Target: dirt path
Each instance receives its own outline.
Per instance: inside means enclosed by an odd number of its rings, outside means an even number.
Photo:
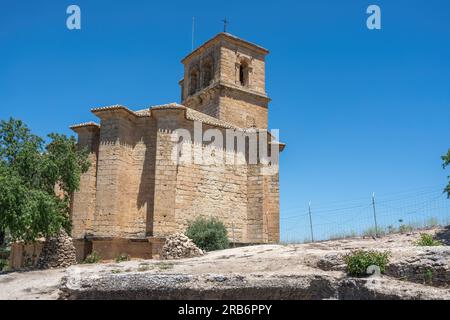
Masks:
[[[66,270],[62,269],[56,270],[34,271],[15,273],[0,275],[0,300],[50,300],[57,299],[59,295],[59,287],[61,280],[65,274]]]

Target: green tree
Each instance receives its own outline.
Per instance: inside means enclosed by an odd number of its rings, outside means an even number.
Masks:
[[[443,166],[444,170],[447,166],[450,166],[450,149],[449,149],[446,155],[442,156],[442,160],[444,161]],[[444,191],[444,193],[445,191],[450,199],[450,176],[448,176],[449,181],[447,186]]]
[[[27,126],[22,121],[11,118],[7,121],[0,121],[0,233],[7,233],[12,240],[33,241],[40,237],[48,237],[56,235],[63,228],[70,232],[69,207],[70,195],[79,188],[79,181],[82,173],[86,172],[90,164],[85,150],[77,150],[75,138],[53,133],[48,135],[49,139],[48,144],[41,138],[31,133]]]

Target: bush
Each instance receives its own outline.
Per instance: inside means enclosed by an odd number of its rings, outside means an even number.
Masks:
[[[121,262],[128,261],[130,260],[130,256],[128,254],[124,253],[120,254],[120,255],[116,257],[116,261],[117,263]]]
[[[434,239],[432,235],[428,234],[421,234],[420,237],[421,237],[416,243],[417,246],[440,246],[444,244],[441,241],[437,240]]]
[[[349,275],[356,276],[364,276],[368,275],[367,270],[369,266],[379,266],[381,273],[384,273],[387,265],[389,261],[390,251],[380,252],[371,250],[367,251],[362,250],[358,250],[344,256],[344,260],[347,265],[347,271]]]
[[[378,227],[376,230],[374,227],[371,227],[363,231],[362,235],[366,237],[369,237],[382,236],[386,234],[386,232],[382,227]]]
[[[5,269],[7,268],[8,264],[8,260],[6,259],[0,259],[0,272],[1,272]]]
[[[414,229],[415,228],[411,225],[404,224],[400,225],[399,230],[399,231],[401,234],[408,233],[412,232]]]
[[[95,251],[94,251],[86,257],[83,263],[88,264],[93,264],[98,263],[101,259],[100,255]]]
[[[193,240],[196,245],[203,250],[209,251],[225,249],[229,247],[229,244],[226,227],[221,221],[216,218],[208,218],[200,217],[190,223],[186,231],[186,236]]]

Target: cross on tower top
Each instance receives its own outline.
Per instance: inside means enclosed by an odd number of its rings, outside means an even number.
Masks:
[[[225,16],[224,20],[221,21],[224,23],[224,32],[227,32],[227,26],[229,22]]]

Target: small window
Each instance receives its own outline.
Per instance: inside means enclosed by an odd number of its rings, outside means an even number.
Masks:
[[[203,65],[203,80],[202,87],[208,87],[211,83],[213,74],[213,70],[212,63],[210,62],[208,62]]]
[[[198,90],[198,85],[199,81],[198,76],[198,72],[199,71],[195,70],[191,72],[190,77],[190,82],[189,91],[190,95],[191,95],[195,94]]]
[[[248,86],[248,76],[249,70],[248,65],[246,62],[242,62],[239,67],[239,81],[242,86]]]

